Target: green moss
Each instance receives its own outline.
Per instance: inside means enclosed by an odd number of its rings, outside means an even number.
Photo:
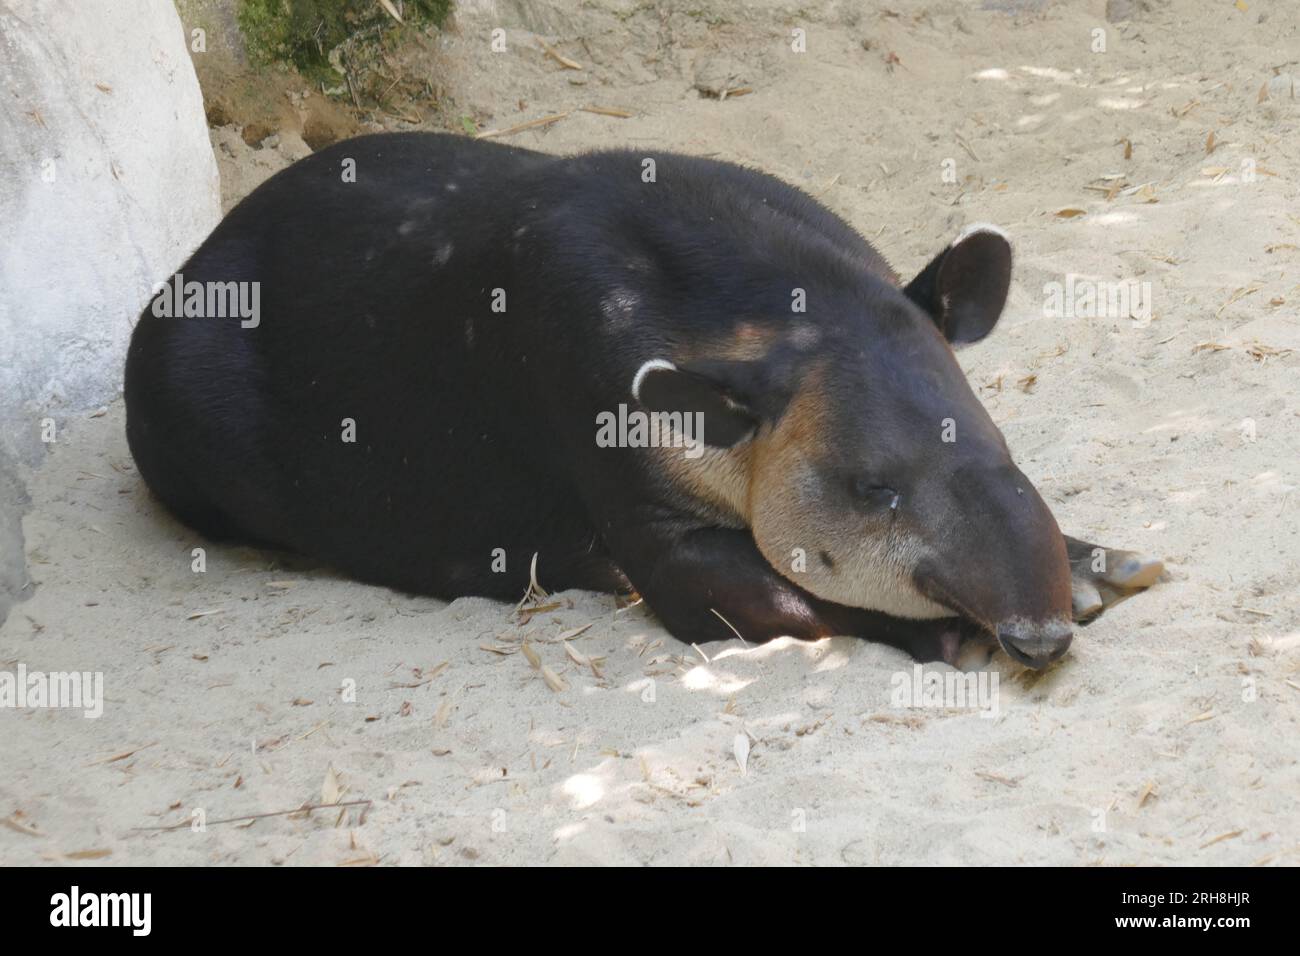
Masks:
[[[283,62],[291,64],[307,77],[335,86],[340,78],[330,63],[330,52],[346,41],[378,43],[384,34],[402,27],[375,0],[241,0],[237,18],[251,58],[263,62]],[[407,0],[401,4],[406,26],[441,25],[451,10],[452,0]]]

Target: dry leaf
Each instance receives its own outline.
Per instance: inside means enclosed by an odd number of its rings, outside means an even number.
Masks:
[[[581,64],[561,54],[544,42],[538,40],[539,43],[546,56],[554,60],[566,69],[578,71],[583,69]]]
[[[106,848],[75,851],[71,853],[65,854],[65,858],[71,860],[86,860],[101,859],[111,855],[113,850]]]
[[[733,743],[733,754],[740,768],[742,774],[747,774],[747,764],[751,748],[749,736],[745,733],[740,733],[735,736]]]
[[[1198,849],[1204,849],[1217,843],[1230,839],[1236,838],[1244,833],[1244,830],[1236,830],[1224,833],[1216,837],[1201,845]]]
[[[631,118],[634,114],[625,110],[614,108],[595,106],[584,106],[578,108],[582,111],[590,113],[618,118]]]
[[[19,811],[1,821],[5,826],[17,832],[31,836],[43,836],[44,834],[33,826],[18,819],[22,812]]]
[[[568,689],[568,684],[547,665],[542,665],[540,669],[543,678],[547,684],[553,691],[560,692]]]
[[[984,779],[1001,784],[1010,788],[1016,788],[1019,784],[1018,780],[1001,776],[985,771],[976,771],[976,775]]]
[[[339,778],[331,764],[328,769],[321,788],[321,803],[328,805],[333,805],[338,803],[342,797],[343,791]]]

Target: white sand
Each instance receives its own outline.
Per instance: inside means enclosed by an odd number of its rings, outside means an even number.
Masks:
[[[806,188],[859,227],[908,276],[969,221],[996,221],[1016,239],[1013,301],[996,335],[960,356],[1019,460],[1069,533],[1165,557],[1168,579],[1080,632],[1065,663],[1036,678],[996,655],[1000,716],[891,704],[891,679],[913,667],[901,653],[853,639],[702,647],[713,663],[669,637],[641,607],[617,612],[609,595],[564,593],[562,608],[517,625],[511,607],[473,598],[445,604],[360,585],[286,557],[206,544],[160,512],[129,465],[121,407],[71,423],[40,469],[25,475],[33,506],[24,523],[33,592],[0,629],[0,668],[103,670],[108,701],[99,721],[56,710],[0,711],[0,819],[0,862],[29,864],[93,850],[103,863],[814,863],[1293,864],[1300,860],[1300,553],[1295,489],[1300,451],[1300,353],[1299,349],[1300,103],[1256,98],[1273,65],[1300,59],[1300,8],[1275,4],[1136,3],[1140,18],[1127,27],[1105,23],[1103,2],[1058,4],[1012,17],[968,3],[892,0],[897,16],[835,12],[811,21],[767,1],[713,19],[564,0],[533,24],[587,69],[564,72],[512,30],[510,54],[485,53],[489,26],[518,23],[505,13],[464,11],[437,64],[462,110],[492,128],[587,104],[634,109],[632,120],[582,113],[508,141],[561,153],[620,142],[748,161]],[[1044,317],[1042,287],[1067,275],[1152,283],[1153,319]],[[363,818],[355,809],[149,834],[131,828],[264,813],[319,801],[332,766],[348,799],[373,800]],[[704,75],[735,73],[756,92],[720,103],[690,89],[696,65],[720,56]],[[524,637],[569,687],[556,693],[518,652],[502,657],[479,646],[517,648]],[[603,680],[567,657],[557,635],[588,623],[572,647],[603,659]],[[1153,192],[1107,197],[1083,187],[1114,172]],[[222,172],[248,167],[246,147],[232,135]],[[792,26],[808,29],[808,54],[789,52]],[[191,572],[191,547],[207,546],[207,573]],[[753,740],[744,773],[734,753],[739,734]],[[1106,28],[1108,53],[1089,51],[1095,27]],[[962,186],[941,181],[949,157]]]

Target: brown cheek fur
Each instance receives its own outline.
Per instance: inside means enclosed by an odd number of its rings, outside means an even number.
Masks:
[[[755,450],[747,511],[758,547],[771,563],[777,556],[770,550],[803,539],[813,530],[825,526],[825,516],[814,513],[817,499],[791,492],[790,483],[794,478],[807,470],[807,463],[815,457],[827,433],[830,410],[822,388],[824,369],[820,364],[809,369],[800,387],[777,426]],[[810,562],[806,573],[814,576],[830,570]]]
[[[817,526],[816,516],[806,513],[807,503],[784,493],[791,475],[798,473],[811,450],[822,440],[824,423],[828,418],[828,409],[820,388],[823,372],[820,366],[809,369],[798,392],[775,427],[765,426],[754,437],[729,449],[707,448],[698,459],[687,459],[681,449],[658,448],[661,466],[673,485],[684,493],[684,503],[694,513],[728,527],[754,528],[756,507],[764,507],[761,525],[781,540],[796,540],[801,530]]]
[[[680,449],[657,448],[663,472],[676,492],[679,506],[706,521],[726,527],[751,529],[759,551],[775,571],[816,596],[850,606],[876,608],[899,616],[920,618],[944,616],[951,613],[918,594],[909,578],[918,554],[896,530],[890,538],[861,534],[826,512],[815,490],[805,494],[798,484],[822,452],[832,414],[823,390],[825,367],[820,363],[805,373],[799,390],[775,425],[766,427],[748,441],[730,449],[709,449],[697,460],[686,459]],[[791,567],[792,547],[804,546],[809,559],[797,575]]]
[[[658,456],[662,472],[679,495],[677,503],[690,513],[720,526],[740,529],[750,527],[748,504],[755,444],[762,439],[756,438],[729,449],[706,448],[700,457],[693,459],[686,458],[682,449],[663,447],[651,449]]]

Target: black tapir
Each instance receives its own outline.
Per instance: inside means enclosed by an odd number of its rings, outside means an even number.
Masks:
[[[520,598],[535,554],[539,582],[549,589],[636,589],[673,635],[685,641],[850,634],[892,642],[923,658],[952,660],[962,635],[986,633],[1022,664],[1041,668],[1065,653],[1076,621],[1156,579],[1160,562],[1066,538],[962,375],[950,346],[982,339],[998,321],[1011,282],[1009,241],[992,227],[965,230],[906,286],[857,231],[805,194],[769,176],[734,164],[660,152],[606,151],[564,158],[448,134],[379,134],[339,143],[273,176],[236,207],[145,309],[131,339],[125,374],[128,442],[145,482],[180,519],[212,538],[235,538],[312,555],[362,580],[420,594]]]

